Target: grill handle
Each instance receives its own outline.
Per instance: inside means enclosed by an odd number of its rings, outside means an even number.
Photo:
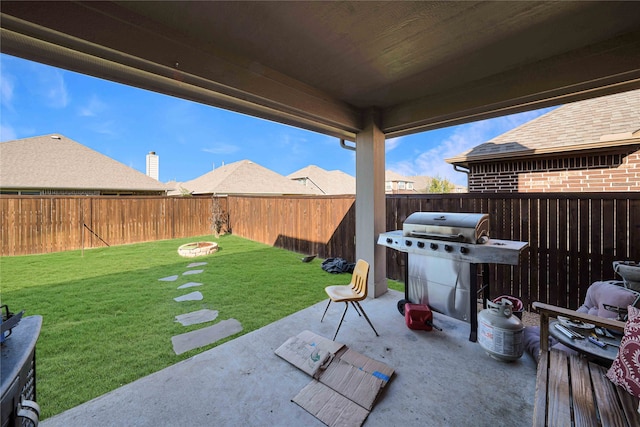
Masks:
[[[411,232],[410,234],[412,237],[429,238],[438,240],[458,242],[464,242],[465,240],[464,235],[460,234],[447,235],[419,232]]]

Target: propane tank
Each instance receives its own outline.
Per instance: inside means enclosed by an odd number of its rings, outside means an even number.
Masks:
[[[522,356],[524,348],[524,326],[522,322],[519,318],[512,314],[513,304],[509,299],[504,298],[497,302],[487,301],[487,309],[482,310],[478,315],[478,329],[479,343],[491,357],[504,361],[512,361],[516,360]]]

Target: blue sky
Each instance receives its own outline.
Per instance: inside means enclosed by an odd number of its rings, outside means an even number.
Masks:
[[[222,165],[245,159],[251,160],[285,176],[308,165],[315,165],[328,170],[338,169],[355,176],[355,153],[341,148],[336,138],[171,97],[0,54],[0,142],[55,133],[61,134],[144,173],[146,153],[154,150],[160,159],[160,181],[165,182],[172,180],[188,181]],[[544,109],[386,140],[386,168],[401,174],[437,176],[461,185],[466,185],[466,175],[454,171],[451,165],[443,160],[489,140],[550,110]]]

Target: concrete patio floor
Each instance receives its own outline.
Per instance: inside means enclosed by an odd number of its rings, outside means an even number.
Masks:
[[[175,426],[180,425],[213,426],[319,426],[324,424],[290,400],[312,379],[303,372],[274,354],[275,350],[290,337],[306,329],[328,338],[333,336],[344,308],[343,304],[331,304],[324,321],[320,322],[326,300],[269,325],[136,381],[46,420],[40,424],[45,427],[104,426]],[[368,426],[527,426],[532,422],[536,367],[532,357],[526,353],[515,362],[502,362],[489,357],[479,344],[468,341],[470,324],[436,314],[433,321],[444,331],[413,331],[406,328],[403,317],[397,312],[396,303],[404,295],[391,290],[381,297],[363,302],[363,307],[381,336],[376,337],[366,321],[350,307],[336,340],[361,353],[393,367],[395,372],[364,424]]]

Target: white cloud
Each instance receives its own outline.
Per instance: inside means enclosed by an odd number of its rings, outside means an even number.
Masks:
[[[0,141],[4,142],[13,140],[17,139],[17,135],[13,127],[5,125],[0,125]]]
[[[203,148],[202,151],[213,154],[229,154],[237,152],[240,148],[238,146],[230,144],[218,143],[220,144],[216,144],[210,148]]]
[[[385,152],[389,152],[393,150],[400,145],[402,138],[403,137],[394,137],[396,138],[392,138],[385,141]]]
[[[4,110],[3,117],[4,121],[12,114],[7,114],[7,112],[15,112],[13,102],[15,82],[14,76],[6,72],[4,65],[0,74],[0,104]],[[0,125],[0,141],[8,141],[17,139],[17,134],[13,126],[4,123]]]
[[[164,102],[160,106],[159,114],[162,118],[162,127],[168,130],[184,127],[191,127],[197,125],[200,120],[198,112],[199,112],[195,105],[186,100],[170,98],[162,101]]]
[[[282,131],[278,129],[271,133],[263,136],[253,134],[249,136],[252,143],[244,148],[246,152],[248,147],[256,147],[247,154],[248,159],[256,160],[253,156],[281,153],[276,155],[280,164],[286,165],[290,164],[295,159],[300,159],[308,157],[318,146],[310,144],[308,137],[304,131],[287,127]],[[336,144],[340,143],[334,138]]]
[[[31,82],[30,91],[45,100],[46,105],[52,108],[64,108],[69,104],[70,100],[63,74],[60,70],[40,64],[34,63],[32,65],[34,72],[34,79],[29,81]]]
[[[89,129],[99,134],[110,136],[118,136],[120,132],[119,133],[120,128],[119,127],[114,120],[105,121],[98,123],[94,123],[88,126]]]
[[[286,127],[284,131],[276,132],[266,141],[261,137],[260,141],[255,141],[261,145],[262,145],[266,142],[289,152],[298,155],[304,154],[308,148],[309,139],[305,132],[297,129]],[[340,142],[330,137],[326,137],[324,141],[329,141],[333,140],[336,144]]]
[[[99,99],[96,95],[92,95],[88,102],[85,106],[79,107],[78,114],[83,117],[94,117],[107,109],[107,105]]]
[[[417,175],[415,167],[413,160],[402,160],[404,161],[399,161],[388,165],[387,169],[392,170],[392,171],[404,176],[410,176]]]
[[[483,121],[455,127],[453,132],[443,141],[426,151],[419,152],[413,159],[404,160],[388,165],[388,168],[402,175],[408,176],[417,175],[445,178],[457,184],[466,185],[466,176],[458,172],[454,171],[452,166],[444,161],[445,158],[449,158],[485,141],[490,125]]]
[[[13,76],[8,74],[3,71],[0,75],[0,102],[3,107],[13,111],[13,102],[14,87],[15,85]]]
[[[453,165],[446,163],[445,159],[456,156],[501,134],[533,119],[553,109],[548,108],[542,110],[532,111],[460,125],[452,128],[452,133],[438,144],[428,150],[418,152],[414,159],[406,160],[387,165],[389,169],[406,176],[417,175],[425,175],[434,177],[445,178],[456,184],[466,185],[466,174],[453,170]]]

